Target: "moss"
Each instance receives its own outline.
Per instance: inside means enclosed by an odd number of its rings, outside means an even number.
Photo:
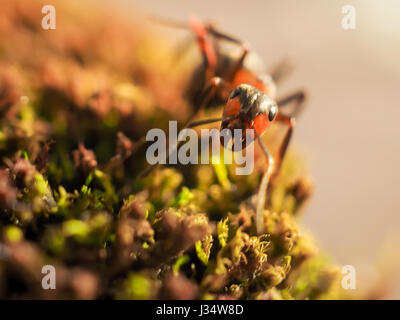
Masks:
[[[7,227],[5,227],[3,231],[3,234],[5,241],[13,243],[14,242],[19,242],[23,237],[23,232],[17,227],[13,225]]]
[[[186,62],[180,67],[173,62],[174,50],[156,35],[147,33],[116,13],[91,11],[92,19],[85,19],[64,3],[57,7],[57,16],[71,26],[80,26],[73,41],[62,27],[55,37],[36,28],[29,28],[19,22],[28,18],[34,22],[43,2],[15,0],[2,5],[7,9],[0,13],[0,75],[0,153],[2,161],[0,172],[0,239],[13,253],[8,259],[0,260],[4,287],[0,292],[0,297],[151,299],[161,298],[214,299],[226,298],[249,299],[312,299],[341,297],[336,267],[321,255],[309,237],[301,232],[296,219],[312,192],[312,185],[299,156],[291,151],[285,160],[278,176],[273,180],[264,214],[265,234],[257,236],[255,223],[254,198],[265,164],[260,150],[256,149],[256,168],[252,175],[236,176],[234,165],[215,164],[157,169],[143,180],[137,175],[146,167],[145,150],[139,142],[148,129],[155,127],[166,128],[168,119],[178,119],[184,122],[192,106],[184,91],[191,71],[196,68],[195,63]],[[61,276],[56,293],[38,289],[36,278],[45,262],[54,264]],[[24,285],[21,293],[10,284],[17,276]],[[18,41],[24,37],[30,37],[32,41]],[[15,273],[15,268],[27,271]]]

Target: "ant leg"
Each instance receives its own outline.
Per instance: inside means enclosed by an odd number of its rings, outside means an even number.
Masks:
[[[242,52],[239,58],[233,66],[229,74],[228,79],[233,80],[238,71],[242,69],[244,64],[244,61],[249,52],[249,47],[248,49],[247,45],[243,44],[242,47]]]
[[[235,76],[238,71],[243,67],[244,61],[249,51],[248,45],[242,41],[238,39],[226,34],[219,31],[211,24],[210,23],[207,27],[208,32],[216,38],[222,40],[228,41],[240,46],[242,49],[242,51],[237,62],[234,65],[229,73],[228,79],[232,80]]]
[[[174,21],[159,17],[151,17],[152,20],[158,23],[181,29],[192,29],[196,37],[196,40],[202,54],[206,77],[206,84],[215,74],[215,68],[217,61],[217,57],[218,45],[209,41],[205,36],[209,35],[213,36],[215,39],[228,41],[241,46],[243,51],[236,65],[231,70],[232,79],[236,73],[243,65],[244,59],[248,52],[247,46],[240,40],[217,30],[212,23],[205,24],[200,20],[192,15],[189,19],[189,24],[181,22]],[[178,57],[189,47],[190,41],[184,41],[184,42],[177,56]]]
[[[203,110],[206,109],[209,104],[216,95],[219,89],[225,86],[226,86],[226,82],[221,78],[219,77],[215,77],[210,80],[210,84],[206,87],[200,99],[199,107],[194,113],[191,117],[189,121],[190,121],[198,114]]]
[[[216,29],[212,24],[208,24],[206,27],[209,33],[215,37],[215,38],[225,40],[234,43],[234,44],[243,45],[242,41],[236,38],[221,32]]]
[[[266,194],[270,180],[275,168],[274,160],[261,138],[258,134],[256,130],[254,130],[257,139],[261,148],[267,159],[268,167],[263,176],[260,184],[258,193],[257,197],[256,216],[256,231],[258,235],[264,234],[264,221],[263,212],[265,204],[266,198]]]
[[[139,179],[142,179],[146,177],[155,169],[161,164],[157,163],[150,166],[150,167],[138,174]]]
[[[220,118],[214,119],[203,120],[199,122],[201,123],[191,121],[196,117],[197,113],[198,114],[205,108],[215,94],[219,87],[224,84],[224,80],[215,76],[210,82],[210,85],[207,91],[208,91],[206,96],[203,100],[198,110],[191,116],[189,120],[184,126],[181,130],[201,125],[201,124],[205,124],[219,121],[227,118],[227,117],[219,119]],[[150,174],[153,170],[159,166],[159,164],[154,164],[139,175],[140,178],[143,178]],[[137,146],[136,150],[147,142],[144,136],[137,142]],[[169,155],[167,155],[167,163],[168,161]],[[176,147],[179,148],[179,146]]]
[[[272,182],[274,181],[278,174],[282,163],[289,145],[293,132],[295,124],[295,119],[292,117],[285,116],[281,114],[278,114],[274,121],[283,122],[288,125],[288,129],[281,145],[279,149],[276,161],[274,165],[274,170],[270,174],[269,178],[265,183],[263,180],[268,178],[264,176],[260,187],[260,192],[261,192],[261,188],[265,188],[265,190],[262,190],[264,196],[267,191],[268,193]],[[257,217],[259,213],[263,208],[264,204],[259,203],[258,206],[262,206],[262,208],[257,208]],[[265,202],[265,198],[261,200]],[[259,139],[260,143],[263,140]],[[263,149],[264,153],[265,153],[264,147]],[[263,218],[258,218],[261,219]]]
[[[189,17],[189,25],[195,34],[198,45],[203,56],[203,61],[205,66],[206,82],[207,82],[214,76],[216,63],[217,61],[215,49],[211,43],[207,40],[206,36],[208,33],[208,28],[204,25],[202,21],[193,16]]]
[[[275,120],[281,122],[283,122],[288,125],[288,130],[286,134],[282,144],[279,150],[278,157],[277,166],[278,171],[283,160],[287,150],[290,141],[292,136],[295,124],[295,120],[294,117],[290,117],[280,114],[279,113]]]
[[[189,17],[189,24],[185,22],[181,21],[176,21],[174,20],[152,15],[154,16],[149,16],[149,19],[154,22],[160,24],[175,28],[182,29],[188,29],[192,28],[190,24],[191,21],[196,20],[196,23],[199,22],[204,25],[205,30],[211,35],[218,39],[225,40],[237,44],[241,45],[242,44],[241,40],[222,32],[218,31],[213,24],[209,23],[208,24],[204,24],[195,17]]]
[[[199,20],[191,16],[190,21],[190,26],[194,31],[197,37],[199,46],[205,57],[206,63],[206,73],[208,68],[209,69],[212,67],[212,72],[215,71],[216,57],[217,46],[212,46],[206,43],[205,36],[206,33],[212,35],[215,39],[228,41],[238,45],[242,47],[242,52],[238,61],[234,66],[230,74],[231,78],[235,76],[236,72],[242,68],[244,60],[248,53],[248,46],[238,39],[226,34],[219,31],[211,24],[205,25]],[[207,51],[211,48],[213,49],[212,53],[215,60],[213,65],[211,65],[212,60],[211,53]],[[210,70],[207,72],[211,72]]]
[[[228,116],[219,118],[214,118],[202,120],[192,122],[187,125],[186,128],[191,128],[206,124],[208,124],[221,121],[228,121],[238,117],[238,115],[230,115],[232,116]]]
[[[177,63],[179,63],[188,52],[191,47],[195,45],[195,39],[194,39],[192,34],[185,36],[185,38],[179,41],[179,42],[174,50],[176,51],[173,57],[173,61]]]
[[[221,121],[228,121],[233,119],[237,117],[239,115],[231,115],[233,116],[229,116],[218,118],[214,118],[202,120],[191,122],[185,126],[182,130],[199,126],[206,124],[208,124]],[[143,178],[150,174],[150,173],[160,165],[159,163],[158,163],[151,166],[147,169],[141,173],[139,174],[139,178]],[[177,144],[176,149],[180,149],[179,148],[182,143],[183,142],[181,142]],[[170,154],[167,154],[166,161],[168,164],[169,155]]]
[[[278,153],[278,158],[275,165],[275,162],[261,138],[255,130],[255,133],[262,150],[266,157],[268,162],[268,167],[262,178],[259,189],[257,198],[256,219],[256,224],[257,234],[262,234],[264,230],[263,212],[265,204],[265,198],[268,188],[269,184],[276,174],[278,172],[287,150],[289,143],[290,142],[295,124],[294,118],[278,114],[275,120],[281,122],[283,122],[287,124],[289,128],[286,134]]]
[[[142,137],[135,141],[132,146],[131,149],[131,153],[134,154],[144,145],[148,142],[147,141],[145,137],[146,136],[142,136]]]
[[[305,102],[307,98],[307,96],[305,90],[299,90],[295,92],[282,98],[278,99],[277,103],[279,107],[282,107],[292,102],[295,102],[293,110],[290,114],[290,117],[294,117],[299,115],[304,108]]]
[[[151,21],[151,22],[168,27],[179,29],[189,30],[190,28],[189,24],[187,22],[179,21],[162,17],[160,16],[152,15],[147,18]],[[195,40],[191,34],[190,36],[186,36],[183,40],[178,43],[176,50],[176,54],[174,55],[174,59],[175,61],[179,61],[184,55],[188,50]]]
[[[156,15],[152,15],[148,16],[148,19],[153,22],[156,23],[174,28],[183,29],[189,29],[189,25],[186,22],[178,21],[171,19],[166,18]]]
[[[203,57],[203,61],[206,71],[206,82],[212,78],[215,73],[216,57],[216,53],[212,43],[205,37],[209,34],[209,27],[205,25],[202,21],[192,15],[189,19],[189,23],[180,22],[167,19],[159,17],[150,17],[154,22],[176,28],[183,29],[191,29],[195,34],[197,43]],[[188,48],[189,41],[185,41],[182,48]],[[178,57],[179,56],[182,52],[178,53]]]
[[[270,75],[275,83],[277,85],[282,82],[285,78],[287,78],[289,74],[293,72],[294,66],[291,60],[287,58],[281,60],[278,64],[274,66],[270,72]]]

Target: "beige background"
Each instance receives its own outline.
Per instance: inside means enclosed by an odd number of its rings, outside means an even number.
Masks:
[[[383,283],[381,277],[389,278],[388,298],[400,298],[400,279],[397,275],[397,288],[391,271],[399,271],[400,267],[393,262],[394,256],[399,254],[400,208],[400,140],[400,102],[400,2],[395,0],[330,1],[326,0],[221,1],[213,0],[144,0],[139,3],[148,12],[184,21],[191,14],[218,22],[222,29],[247,41],[269,66],[286,56],[296,59],[297,67],[293,75],[280,89],[281,94],[304,85],[309,90],[310,100],[307,109],[299,120],[294,142],[308,158],[311,173],[316,183],[315,195],[305,213],[302,220],[305,226],[313,232],[323,248],[341,265],[351,264],[356,267],[358,277],[357,288],[371,288],[376,283]],[[346,3],[356,7],[356,30],[343,30],[341,26],[341,9]],[[134,12],[138,8],[132,1],[120,0]]]

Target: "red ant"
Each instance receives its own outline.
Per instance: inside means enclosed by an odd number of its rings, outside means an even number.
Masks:
[[[258,76],[256,71],[252,70],[245,61],[249,51],[248,47],[239,40],[218,31],[211,24],[206,25],[196,18],[192,17],[189,20],[189,25],[162,20],[160,21],[177,27],[191,28],[194,33],[203,58],[203,67],[197,74],[203,74],[203,83],[201,90],[203,94],[199,107],[184,128],[191,128],[202,125],[222,121],[220,130],[227,129],[233,133],[233,129],[242,129],[243,134],[248,129],[253,129],[254,137],[258,142],[267,160],[268,167],[263,176],[260,185],[257,198],[256,215],[256,226],[258,235],[264,232],[263,212],[265,204],[265,195],[272,176],[278,172],[291,138],[294,127],[294,117],[305,102],[305,93],[301,90],[276,101],[276,84],[287,72],[287,66],[283,64],[279,65],[271,75]],[[288,126],[288,130],[279,149],[278,155],[275,161],[271,155],[261,137],[273,121],[282,122]],[[221,119],[217,118],[195,121],[191,121],[199,112],[217,100],[226,102]],[[241,54],[236,61],[226,52],[221,51],[215,39],[228,41],[241,46]],[[285,115],[279,112],[278,108],[290,103],[295,102],[294,111],[289,115]],[[143,174],[146,175],[158,165],[154,165]],[[200,82],[196,75],[194,82]],[[247,148],[244,143],[241,148]],[[244,136],[241,141],[245,141]]]

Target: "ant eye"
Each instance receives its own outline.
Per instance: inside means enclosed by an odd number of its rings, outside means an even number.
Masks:
[[[233,99],[237,97],[240,93],[240,89],[238,88],[236,88],[232,93],[230,97],[230,99]]]
[[[275,105],[271,107],[269,111],[268,117],[270,122],[273,121],[278,111],[277,105],[276,107]]]

